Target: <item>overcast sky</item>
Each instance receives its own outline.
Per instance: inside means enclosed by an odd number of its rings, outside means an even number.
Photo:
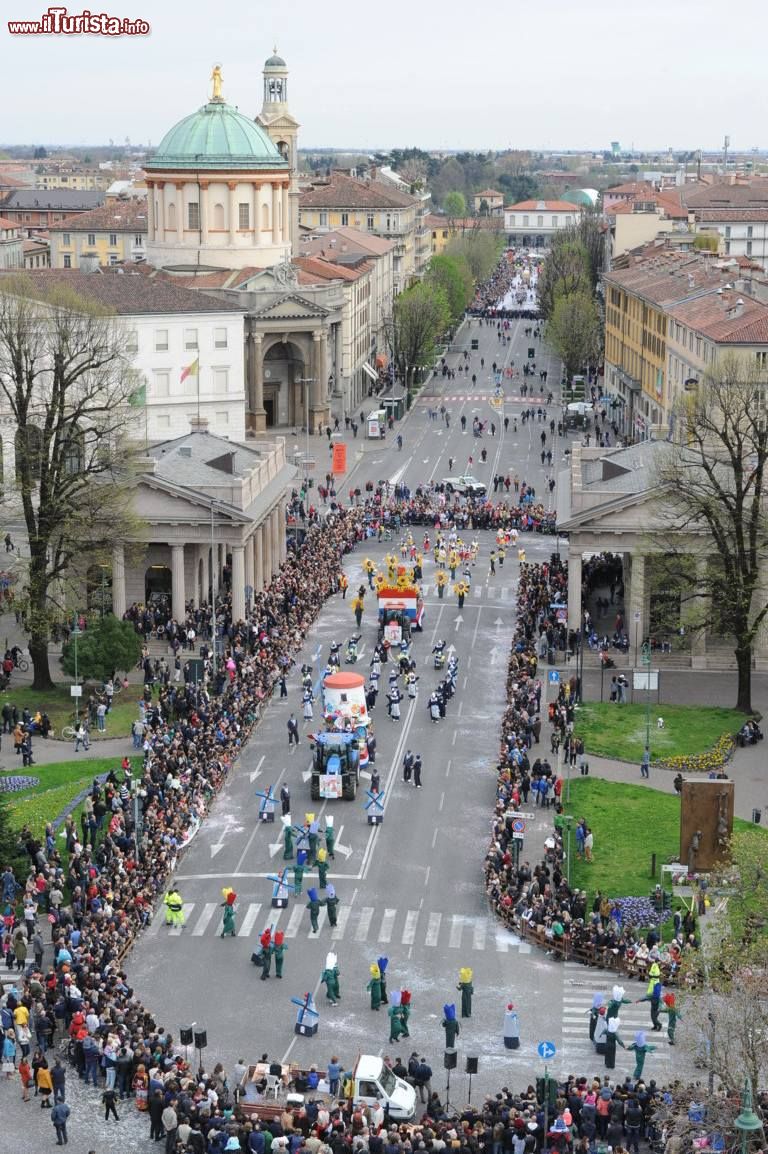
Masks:
[[[300,145],[367,148],[416,145],[425,148],[605,148],[615,139],[625,148],[718,148],[727,132],[734,150],[766,147],[764,87],[766,0],[644,0],[636,5],[614,0],[443,0],[442,4],[397,0],[379,4],[348,0],[207,0],[98,0],[90,9],[151,23],[149,36],[10,36],[7,19],[37,19],[46,9],[45,0],[4,0],[0,51],[5,99],[0,117],[0,143],[83,144],[125,140],[158,143],[167,129],[206,100],[212,63],[221,62],[226,99],[251,116],[261,108],[261,66],[275,43],[290,67],[289,96],[292,111],[302,125]],[[86,5],[72,0],[68,13],[81,13]]]

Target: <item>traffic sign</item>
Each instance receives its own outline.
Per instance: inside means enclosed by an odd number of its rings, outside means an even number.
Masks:
[[[513,831],[512,838],[514,840],[524,840],[524,832],[518,831]]]
[[[558,670],[549,670],[548,677],[549,683],[554,684],[558,684],[560,681],[560,674]]]
[[[538,1044],[537,1050],[539,1057],[545,1061],[551,1060],[556,1055],[556,1046],[550,1041],[543,1041]]]
[[[507,811],[504,817],[510,817],[524,820],[525,821],[533,821],[536,817],[535,813],[531,812],[511,811]]]
[[[512,824],[513,832],[518,833],[523,833],[525,829],[525,822],[520,819],[515,819]]]

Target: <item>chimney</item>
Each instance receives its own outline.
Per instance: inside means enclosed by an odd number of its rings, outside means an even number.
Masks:
[[[196,415],[191,417],[190,418],[190,423],[191,431],[203,433],[208,432],[209,424],[208,418]]]

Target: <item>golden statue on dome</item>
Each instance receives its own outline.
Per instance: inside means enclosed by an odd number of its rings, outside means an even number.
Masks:
[[[215,64],[210,78],[213,83],[213,89],[211,99],[213,101],[223,101],[222,88],[222,72],[220,64]]]

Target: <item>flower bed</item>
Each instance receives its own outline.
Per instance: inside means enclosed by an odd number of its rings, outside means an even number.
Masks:
[[[659,767],[687,772],[697,772],[704,773],[721,771],[733,755],[736,748],[736,741],[732,734],[727,733],[721,735],[713,747],[703,753],[668,757],[653,763]]]
[[[33,788],[40,784],[40,778],[29,775],[0,776],[0,793],[7,793],[18,792]]]

